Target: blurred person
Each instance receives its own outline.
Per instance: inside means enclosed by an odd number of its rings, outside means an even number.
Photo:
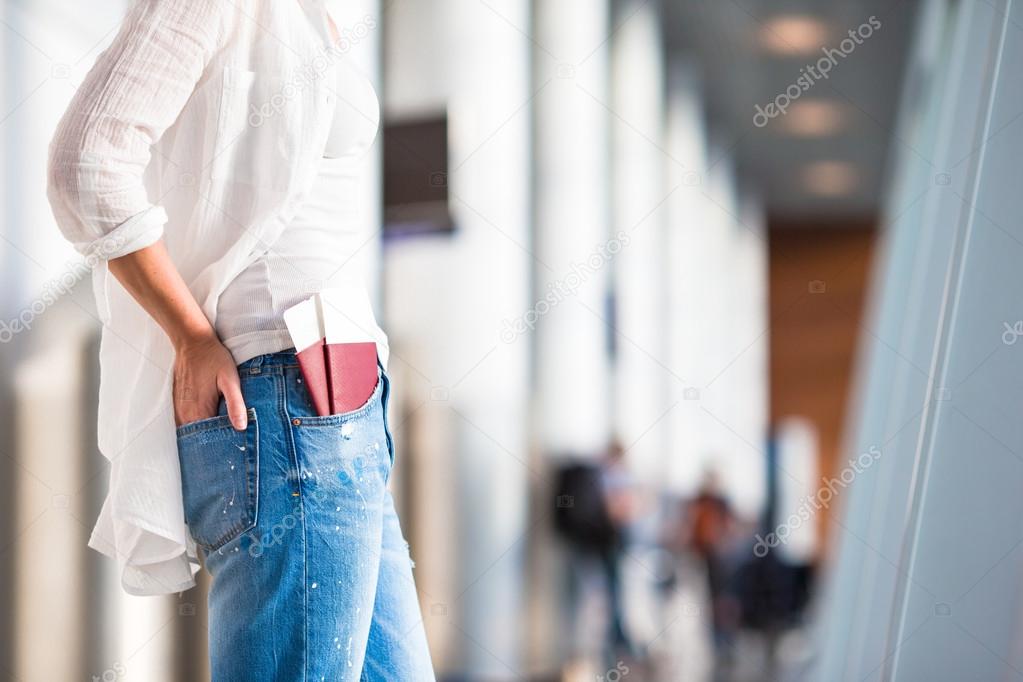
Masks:
[[[620,651],[634,659],[639,657],[639,652],[627,633],[621,575],[621,565],[629,539],[628,535],[629,527],[636,518],[639,503],[635,483],[624,459],[625,449],[619,440],[613,439],[609,446],[601,466],[601,488],[605,507],[616,541],[608,544],[601,558],[607,582],[610,617],[609,646],[614,651]]]
[[[735,534],[736,519],[728,500],[721,492],[719,475],[711,469],[706,473],[696,496],[690,501],[685,510],[687,519],[685,544],[698,558],[705,572],[710,605],[714,645],[719,660],[727,664],[732,654],[733,639],[739,624],[739,609],[737,600],[730,590],[730,581],[732,573],[731,547]]]
[[[803,625],[813,586],[814,566],[809,557],[793,551],[790,544],[766,544],[762,538],[775,538],[787,515],[782,511],[779,480],[781,469],[779,465],[779,444],[775,427],[768,442],[767,455],[767,481],[765,505],[761,517],[744,540],[744,560],[738,569],[736,582],[741,603],[741,619],[743,628],[760,635],[763,643],[766,673],[773,676],[778,670],[778,649],[783,636],[787,633],[798,632]]]
[[[363,244],[354,206],[362,180],[359,161],[376,136],[380,112],[373,86],[341,57],[351,45],[319,0],[138,0],[131,7],[118,33],[80,85],[49,145],[48,194],[58,225],[78,251],[97,262],[93,279],[102,326],[99,447],[111,461],[111,487],[89,545],[119,559],[124,589],[135,594],[175,593],[193,586],[199,554],[213,578],[209,598],[209,642],[212,676],[216,679],[434,680],[408,552],[387,486],[395,454],[387,421],[386,337],[378,330],[361,281],[343,266]],[[351,309],[336,311],[377,339],[376,386],[362,408],[323,417],[313,407],[282,312],[327,286],[350,292]]]
[[[629,637],[625,620],[620,563],[625,552],[628,525],[635,519],[637,500],[634,484],[624,462],[624,448],[614,439],[599,463],[577,462],[564,466],[558,474],[555,526],[568,543],[572,573],[571,609],[574,622],[581,616],[582,588],[587,576],[594,576],[599,582],[605,597],[607,612],[607,629],[602,652],[607,669],[618,669],[620,655],[634,661],[640,658],[641,653]]]

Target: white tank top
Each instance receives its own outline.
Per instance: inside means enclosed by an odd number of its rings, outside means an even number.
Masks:
[[[359,197],[364,183],[362,159],[375,139],[379,124],[379,103],[371,82],[344,59],[337,66],[338,78],[334,121],[309,196],[272,248],[238,275],[219,298],[216,327],[219,336],[238,364],[258,355],[281,351],[294,345],[282,316],[286,309],[325,288],[342,287],[353,296],[368,297],[365,276],[356,257],[371,237],[358,215]],[[374,338],[386,339],[369,312],[369,319],[352,320]],[[353,311],[371,309],[367,306],[353,306]]]

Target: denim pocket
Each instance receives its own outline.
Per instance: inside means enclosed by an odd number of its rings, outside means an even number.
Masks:
[[[305,478],[304,487],[325,491],[362,486],[362,492],[370,499],[377,486],[386,482],[390,466],[381,400],[386,385],[378,372],[378,381],[370,398],[359,408],[345,413],[322,416],[303,416],[292,420],[292,432]]]
[[[329,427],[338,426],[362,418],[372,411],[378,402],[383,390],[383,374],[378,366],[377,375],[377,383],[368,399],[360,406],[347,412],[321,416],[319,415],[301,417],[301,424],[308,426]]]
[[[255,409],[249,408],[248,421],[245,431],[235,430],[226,414],[182,425],[177,430],[177,441],[182,484],[183,502],[186,522],[196,544],[211,552],[216,550],[256,525],[258,505],[258,427]]]

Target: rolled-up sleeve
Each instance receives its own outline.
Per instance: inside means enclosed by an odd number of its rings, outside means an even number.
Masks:
[[[149,198],[142,179],[151,157],[151,147],[176,120],[221,44],[226,30],[224,16],[233,3],[222,0],[135,0],[112,44],[100,56],[76,92],[49,145],[47,164],[47,195],[60,230],[81,254],[106,261],[138,250],[159,241],[168,218],[165,210]]]

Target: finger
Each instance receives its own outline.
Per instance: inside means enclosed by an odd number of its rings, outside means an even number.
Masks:
[[[235,376],[218,380],[218,387],[223,395],[225,400],[229,417],[232,424],[236,430],[244,430],[247,426],[247,419],[246,408],[242,394],[238,377]]]

